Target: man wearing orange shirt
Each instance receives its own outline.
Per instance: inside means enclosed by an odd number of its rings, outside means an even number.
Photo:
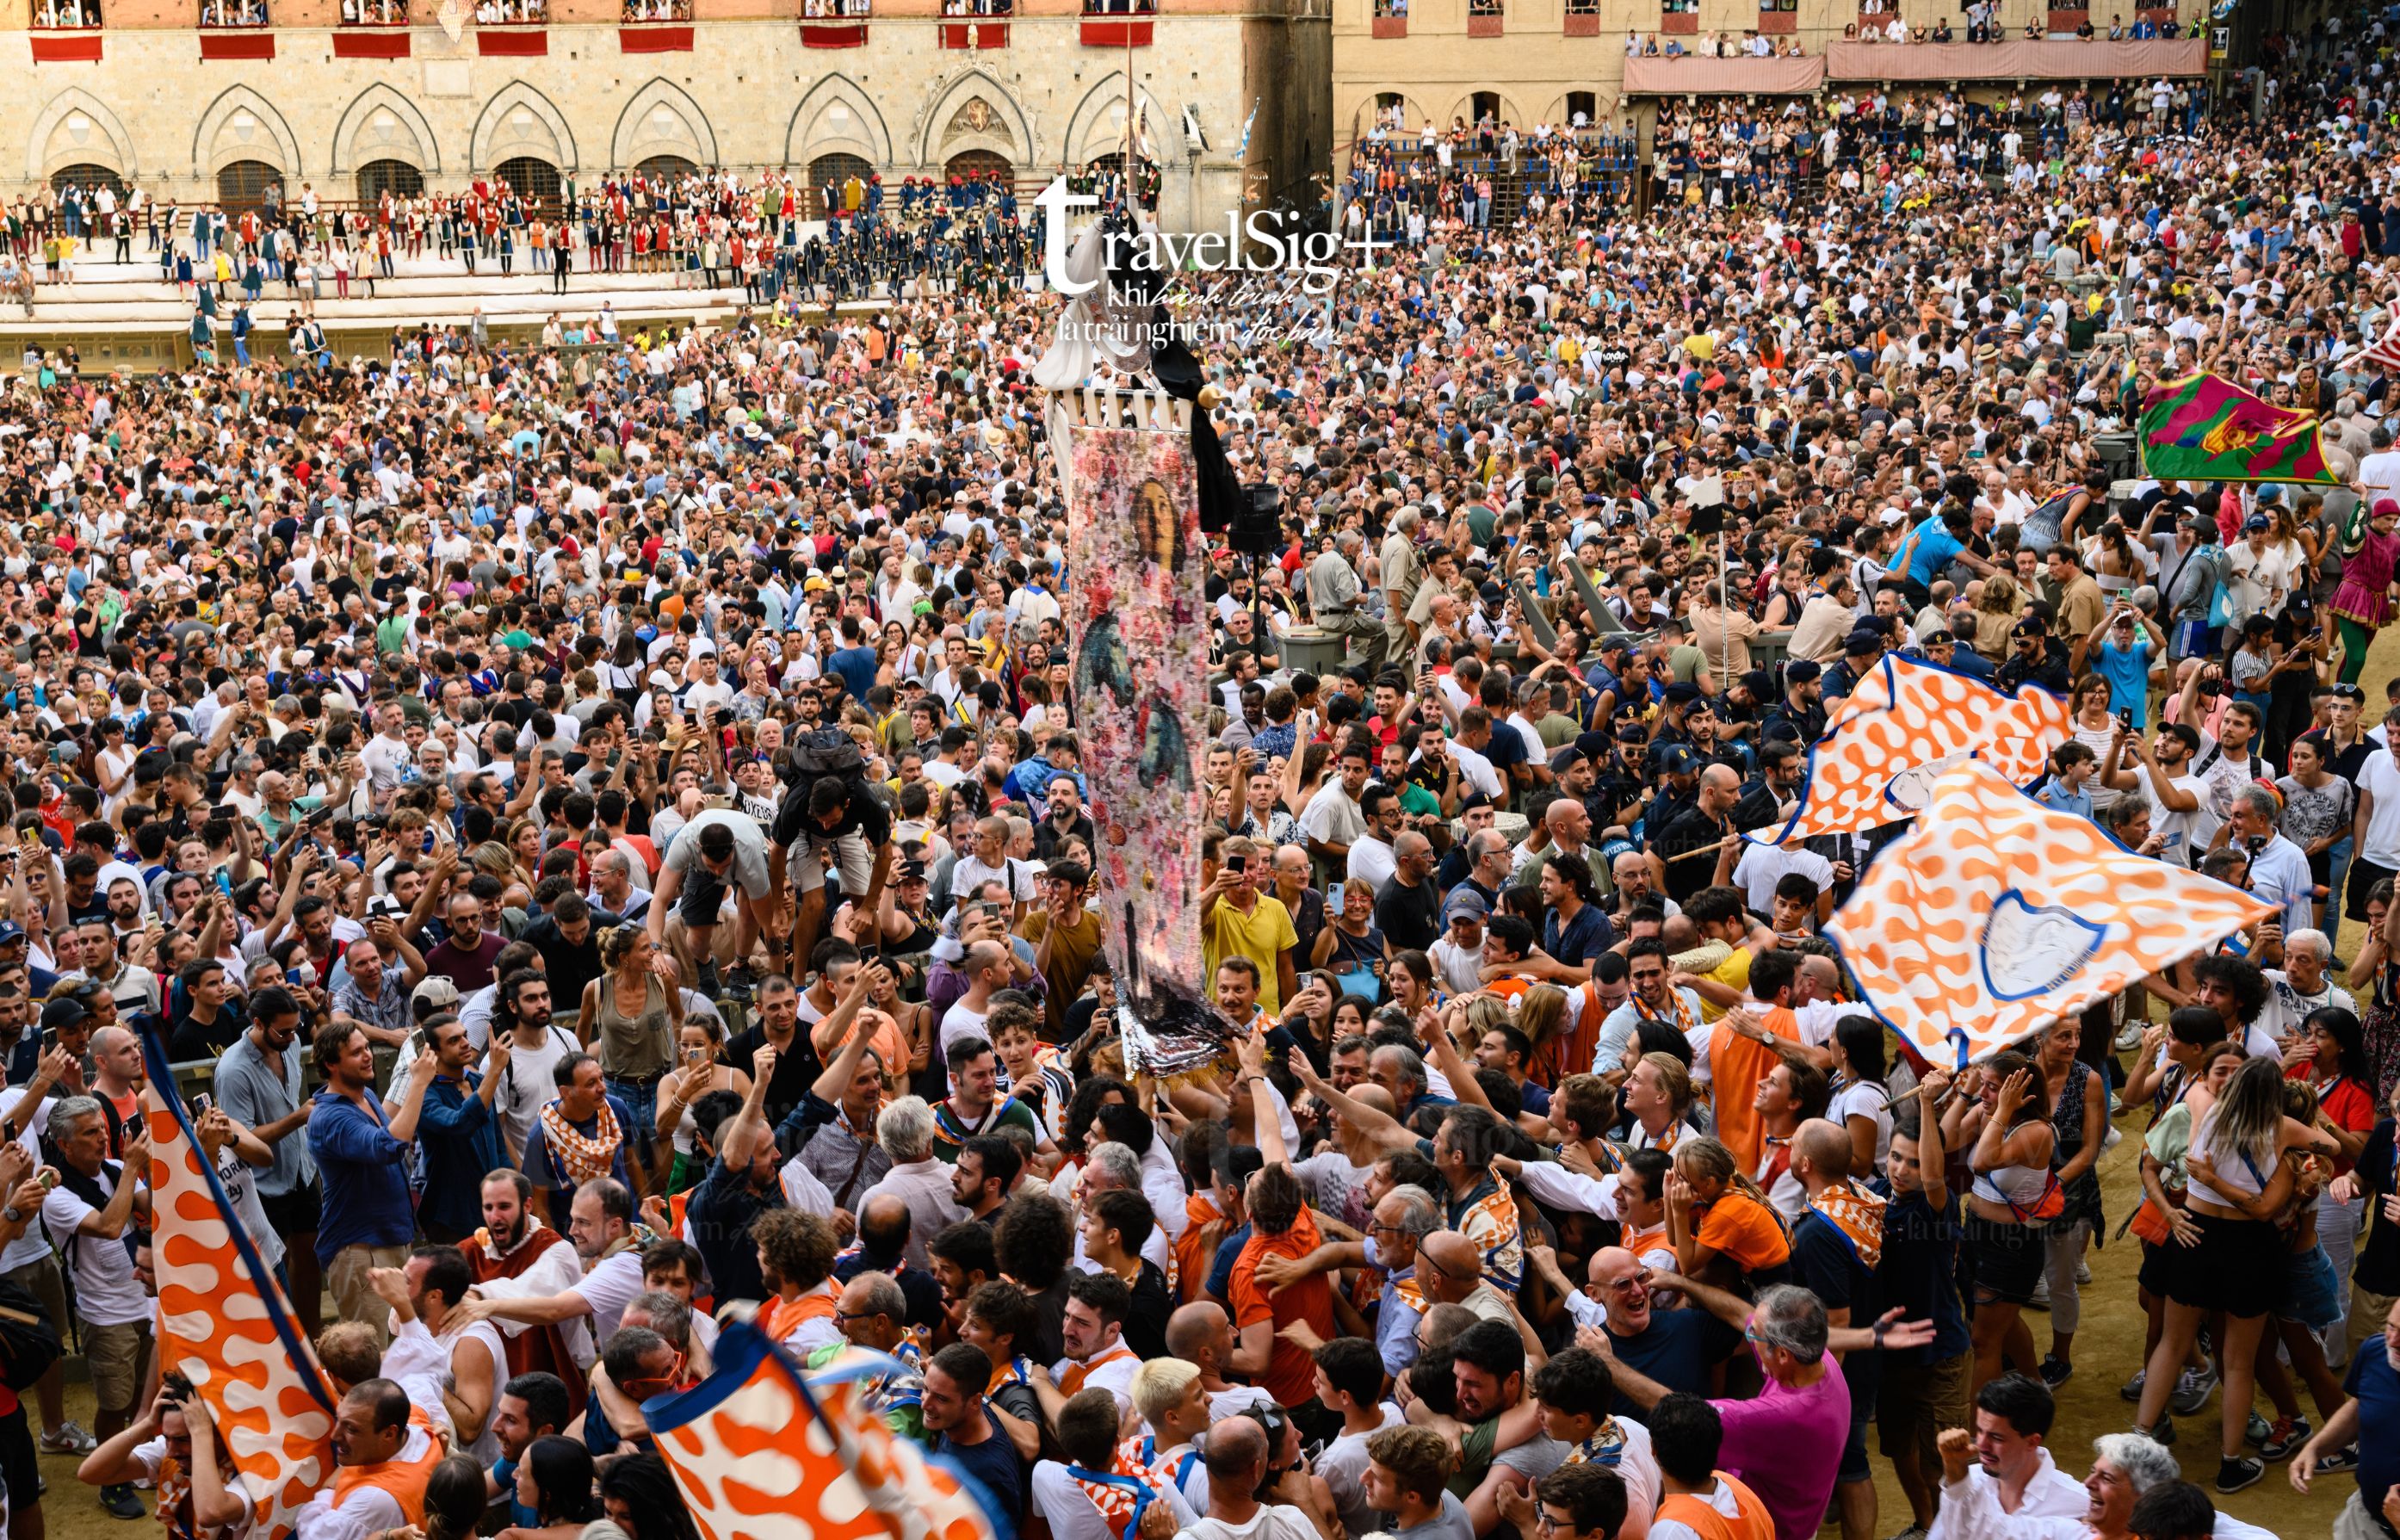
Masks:
[[[1229,1370],[1264,1389],[1289,1411],[1309,1438],[1330,1438],[1338,1433],[1338,1419],[1314,1399],[1315,1366],[1311,1350],[1281,1334],[1286,1327],[1302,1322],[1321,1341],[1339,1335],[1330,1279],[1315,1274],[1273,1294],[1258,1281],[1258,1266],[1263,1257],[1303,1258],[1317,1249],[1322,1238],[1309,1211],[1304,1189],[1289,1164],[1280,1121],[1272,1114],[1254,1118],[1256,1143],[1265,1165],[1248,1182],[1244,1196],[1253,1233],[1234,1263],[1227,1296],[1237,1337]],[[1237,1045],[1240,1076],[1246,1083],[1264,1080],[1265,1038],[1256,1030]]]

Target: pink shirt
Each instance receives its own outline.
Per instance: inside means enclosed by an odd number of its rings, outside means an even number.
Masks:
[[[1718,1466],[1749,1486],[1766,1505],[1775,1521],[1778,1540],[1813,1540],[1824,1517],[1851,1424],[1851,1396],[1840,1369],[1828,1355],[1824,1372],[1814,1384],[1794,1391],[1770,1380],[1761,1396],[1750,1400],[1714,1400],[1724,1426]]]

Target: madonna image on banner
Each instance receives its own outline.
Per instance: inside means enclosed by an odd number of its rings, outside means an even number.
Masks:
[[[1187,440],[1174,434],[1075,424],[1069,464],[1068,612],[1077,714],[1096,825],[1105,947],[1123,1007],[1153,1040],[1145,1068],[1170,1073],[1215,1056],[1223,1028],[1207,1002],[1199,924],[1200,840],[1207,808],[1202,784],[1208,705],[1205,617],[1206,548],[1199,525],[1195,472]]]

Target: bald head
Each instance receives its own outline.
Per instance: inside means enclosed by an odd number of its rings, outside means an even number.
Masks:
[[[1238,1414],[1211,1424],[1206,1445],[1207,1467],[1212,1487],[1220,1483],[1234,1492],[1247,1494],[1254,1490],[1261,1478],[1268,1454],[1265,1431],[1256,1420]]]
[[[1402,831],[1392,841],[1395,859],[1398,861],[1415,860],[1431,856],[1431,845],[1425,836],[1414,831]]]
[[[1739,778],[1732,769],[1721,764],[1711,764],[1704,770],[1699,779],[1701,790],[1727,799],[1738,798],[1740,787]]]
[[[1419,1247],[1420,1261],[1431,1266],[1420,1268],[1419,1284],[1427,1296],[1445,1302],[1457,1302],[1471,1294],[1480,1282],[1481,1256],[1474,1243],[1456,1230],[1442,1230],[1427,1235]]]
[[[1824,1119],[1810,1119],[1801,1124],[1795,1133],[1793,1146],[1795,1155],[1806,1161],[1813,1176],[1826,1182],[1836,1182],[1846,1179],[1850,1173],[1854,1150],[1850,1135],[1846,1128]]]
[[[1199,1365],[1223,1367],[1217,1359],[1223,1341],[1230,1330],[1230,1319],[1221,1306],[1211,1302],[1201,1301],[1183,1305],[1170,1315],[1164,1337],[1170,1355]]]

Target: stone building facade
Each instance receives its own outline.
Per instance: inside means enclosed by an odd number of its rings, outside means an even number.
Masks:
[[[543,191],[649,165],[825,170],[862,165],[886,181],[1003,167],[1025,185],[1122,152],[1131,62],[1133,109],[1161,179],[1161,218],[1170,228],[1221,227],[1229,212],[1287,198],[1313,204],[1332,143],[1328,0],[1166,0],[1166,14],[1086,16],[1077,0],[1016,0],[1014,16],[944,16],[944,0],[874,0],[872,17],[802,18],[794,0],[509,0],[547,14],[532,25],[479,24],[472,0],[413,0],[418,13],[394,25],[350,20],[361,10],[410,0],[0,0],[0,63],[16,82],[12,110],[0,117],[0,197],[102,173],[186,203],[250,197],[266,180],[333,201],[373,197],[383,184],[442,190],[497,176]],[[204,25],[203,18],[263,14],[266,25]]]

